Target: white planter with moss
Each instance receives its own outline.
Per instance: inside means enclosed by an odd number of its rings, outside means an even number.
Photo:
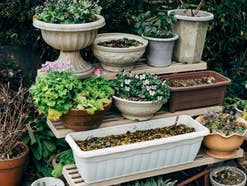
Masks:
[[[172,10],[168,11],[168,15],[175,14],[175,18],[177,18],[177,23],[175,23],[173,31],[177,34],[179,35],[179,39],[176,44],[174,50],[174,59],[177,61],[184,63],[196,63],[201,61],[202,54],[204,46],[207,31],[208,27],[208,22],[214,18],[214,14],[204,11],[199,11],[197,15],[192,17],[193,16],[189,16],[185,15],[185,9],[175,9],[177,10]]]
[[[148,43],[148,41],[139,36],[133,35],[134,34],[116,33],[108,33],[104,34],[99,34],[95,40],[93,44],[93,52],[95,56],[101,63],[102,67],[106,70],[115,72],[119,72],[123,70],[131,70],[134,68],[134,64],[141,58],[145,51],[145,49]],[[100,43],[113,40],[124,39],[122,38],[133,39],[142,43],[142,44],[138,46],[133,46],[126,48],[120,48],[108,47],[99,45],[99,42]]]
[[[72,72],[80,78],[84,78],[88,77],[93,73],[94,67],[89,63],[84,60],[83,59],[80,54],[80,50],[86,47],[91,45],[95,39],[97,35],[98,29],[105,25],[105,20],[103,16],[97,15],[98,20],[92,22],[80,24],[57,24],[40,21],[35,18],[33,19],[33,23],[34,27],[41,29],[41,33],[44,40],[47,44],[56,49],[60,50],[60,54],[56,62],[67,62],[70,66],[70,71]]]
[[[122,116],[128,119],[132,120],[136,120],[143,121],[152,118],[155,113],[160,110],[164,102],[141,101],[132,101],[120,98],[121,97],[113,96],[115,105],[119,110],[122,114]]]

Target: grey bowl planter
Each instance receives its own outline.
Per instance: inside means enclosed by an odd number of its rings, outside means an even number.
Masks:
[[[148,40],[148,57],[147,55],[148,60],[148,64],[152,66],[159,67],[163,67],[171,65],[173,50],[175,42],[178,38],[178,34],[174,34],[174,37],[170,38],[153,38],[145,36],[141,36],[144,38]]]
[[[213,174],[215,174],[215,172],[219,172],[224,170],[227,169],[237,173],[240,173],[244,178],[244,180],[242,181],[243,182],[233,186],[245,186],[246,184],[246,174],[241,170],[235,167],[225,166],[227,167],[223,167],[217,168],[210,172],[210,179],[212,186],[231,186],[229,185],[221,184],[217,182],[213,179]]]
[[[174,33],[178,34],[179,35],[179,39],[175,46],[174,51],[174,60],[185,63],[193,63],[200,62],[201,60],[203,50],[207,31],[208,26],[208,22],[214,18],[214,14],[204,11],[199,11],[199,12],[196,17],[195,15],[194,17],[190,16],[186,16],[184,13],[185,9],[174,9],[176,10],[172,10],[168,11],[168,15],[175,14],[175,16],[178,20],[178,21],[174,26]]]

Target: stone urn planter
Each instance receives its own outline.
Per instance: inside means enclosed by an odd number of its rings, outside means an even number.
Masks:
[[[122,116],[128,119],[132,120],[136,120],[143,121],[152,118],[155,113],[160,110],[164,102],[141,101],[132,101],[120,98],[121,97],[113,96],[115,106],[119,109],[122,114]]]
[[[103,16],[97,15],[98,20],[89,23],[77,24],[57,24],[40,21],[35,18],[33,20],[33,26],[37,28],[41,29],[41,33],[44,40],[47,44],[56,49],[60,50],[60,54],[58,58],[55,62],[67,62],[70,66],[70,71],[72,72],[80,78],[84,78],[88,77],[93,73],[94,67],[89,63],[83,60],[80,54],[80,50],[92,44],[96,37],[99,28],[103,27],[105,24],[105,20]]]
[[[21,182],[23,171],[24,164],[28,154],[29,150],[28,146],[27,145],[23,143],[19,143],[19,145],[23,152],[17,157],[7,160],[0,160],[0,185],[3,186],[16,186],[20,184]]]
[[[235,167],[234,167],[226,166],[228,167],[223,167],[217,168],[211,171],[210,174],[210,181],[212,185],[213,186],[233,186],[231,185],[238,186],[246,186],[246,174],[241,170]]]
[[[208,26],[208,22],[214,18],[214,14],[204,11],[199,11],[197,15],[192,17],[193,16],[189,16],[185,15],[185,9],[174,9],[176,10],[172,10],[168,11],[168,15],[174,14],[178,21],[175,23],[174,28],[174,33],[178,34],[179,35],[179,39],[176,44],[174,50],[174,59],[179,62],[186,63],[193,63],[200,62],[201,60],[203,50],[207,31]]]
[[[147,57],[148,61],[147,63],[152,66],[159,67],[165,67],[170,65],[172,61],[172,57],[174,45],[176,40],[178,39],[178,35],[174,33],[174,37],[170,38],[154,38],[145,36],[141,36],[146,39],[147,39],[149,44],[148,47],[148,53]]]
[[[110,103],[104,105],[104,110],[100,111],[96,111],[93,115],[88,114],[86,110],[82,110],[72,109],[66,114],[61,117],[62,122],[63,122],[65,127],[71,129],[75,131],[83,131],[98,128],[99,126],[102,122],[105,114],[107,110],[109,110],[112,104],[112,100]]]
[[[120,72],[123,70],[131,70],[134,68],[134,64],[141,58],[145,51],[145,49],[148,43],[148,41],[139,36],[134,35],[130,34],[120,33],[107,33],[103,34],[99,34],[95,40],[93,44],[93,51],[94,55],[101,63],[102,67],[106,70],[116,72]],[[132,46],[124,48],[112,47],[102,46],[98,44],[100,43],[115,40],[124,39],[122,38],[132,39],[130,40],[135,40],[141,43],[140,45],[136,46]]]

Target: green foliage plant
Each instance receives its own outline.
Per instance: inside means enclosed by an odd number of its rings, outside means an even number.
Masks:
[[[69,148],[67,144],[64,139],[57,139],[49,128],[46,123],[46,117],[44,116],[38,116],[36,122],[33,126],[31,130],[28,130],[28,134],[24,137],[23,141],[29,146],[30,150],[30,157],[29,161],[33,163],[29,164],[28,170],[32,170],[35,174],[35,176],[40,178],[43,177],[49,177],[53,175],[61,175],[62,171],[58,170],[58,167],[53,167],[52,162],[53,158],[57,159],[59,164],[60,158],[61,160],[60,155],[65,154],[69,153],[68,150]],[[73,161],[69,157],[67,163],[72,165]],[[67,164],[62,160],[61,163],[63,165]],[[68,154],[67,156],[70,157]]]
[[[114,92],[113,88],[111,88],[111,83],[100,76],[92,76],[91,78],[83,80],[82,84],[82,88],[80,92],[76,96],[74,100],[75,101],[74,105],[75,105],[73,108],[81,110],[86,110],[88,114],[92,114],[91,115],[95,113],[95,111],[99,111],[104,110],[104,105],[110,103],[111,101],[111,97],[113,96]]]
[[[52,23],[61,24],[72,24],[85,23],[92,22],[97,20],[97,18],[96,14],[100,14],[101,8],[96,2],[89,0],[46,0],[43,5],[37,6],[35,10],[36,11],[35,18],[36,18],[41,21]]]
[[[134,75],[130,73],[122,73],[117,75],[115,81],[114,79],[112,83],[115,90],[115,95],[121,98],[136,101],[143,101],[162,102],[166,103],[170,95],[170,92],[167,86],[165,81],[161,81],[156,75],[149,74],[151,73],[146,73],[142,73]]]
[[[177,180],[173,180],[169,179],[164,180],[162,176],[158,176],[160,177],[153,177],[142,180],[138,180],[136,181],[123,184],[120,185],[122,186],[175,186],[177,182]]]
[[[170,38],[174,36],[172,32],[172,27],[175,22],[176,22],[176,18],[172,15],[170,16],[169,17],[165,11],[161,12],[156,12],[146,11],[148,12],[141,13],[136,17],[135,22],[136,22],[135,27],[135,31],[137,34],[149,37],[156,38]]]
[[[48,71],[41,75],[36,78],[36,82],[30,87],[29,91],[34,100],[34,104],[38,109],[40,113],[47,115],[49,120],[55,121],[59,119],[62,115],[68,113],[70,109],[86,110],[89,114],[93,114],[97,111],[100,111],[104,109],[104,105],[111,102],[111,98],[114,92],[109,81],[105,80],[100,76],[92,76],[91,78],[80,81],[76,76],[69,72]]]
[[[79,79],[74,75],[68,72],[49,71],[36,78],[36,82],[30,87],[29,91],[34,101],[34,105],[38,108],[39,112],[48,115],[49,120],[58,120],[62,115],[67,113],[73,106],[73,101],[75,97],[81,90],[81,83]]]
[[[206,114],[204,114],[201,123],[203,124],[209,129],[211,133],[219,133],[225,136],[229,136],[233,134],[237,134],[242,135],[246,132],[246,128],[240,124],[238,123],[237,119],[234,114],[228,113],[223,113],[209,112]]]

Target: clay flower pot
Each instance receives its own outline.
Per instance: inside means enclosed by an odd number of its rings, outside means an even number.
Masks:
[[[240,135],[241,134],[234,134],[227,136],[224,135],[217,132],[211,133],[208,135],[204,137],[203,143],[207,149],[205,151],[209,156],[220,159],[228,159],[234,157],[236,154],[236,149],[240,147],[240,146],[243,142],[245,138],[245,134],[247,133],[247,129],[244,134]],[[204,116],[200,116],[195,119],[199,122],[201,122],[203,117]]]
[[[23,149],[22,155],[21,153],[20,156],[7,160],[0,160],[0,185],[3,186],[18,186],[21,182],[23,172],[23,168],[27,155],[28,155],[29,149],[27,145],[23,143],[19,143],[19,144]]]
[[[93,46],[93,52],[95,56],[101,63],[102,67],[106,70],[116,72],[120,72],[123,70],[131,70],[134,68],[134,64],[141,58],[145,51],[145,49],[148,43],[148,41],[139,36],[133,35],[134,34],[116,33],[107,33],[103,34],[99,34],[95,40]],[[114,40],[122,39],[124,38],[133,39],[142,43],[142,45],[137,46],[133,46],[126,48],[109,47],[98,45],[99,43]]]
[[[83,60],[80,54],[80,50],[92,44],[96,37],[99,28],[103,27],[105,24],[105,20],[103,16],[97,15],[98,18],[99,19],[93,22],[78,24],[60,24],[48,23],[40,21],[35,18],[33,20],[33,26],[37,28],[41,29],[41,33],[44,40],[47,44],[56,49],[60,50],[60,54],[58,58],[55,62],[63,62],[68,63],[70,67],[70,71],[76,75],[80,78],[84,78],[88,77],[93,73],[94,67],[89,63]]]
[[[132,101],[120,98],[121,97],[113,96],[114,100],[114,103],[119,110],[122,114],[122,116],[128,119],[132,120],[136,120],[143,121],[152,118],[155,113],[160,110],[164,102],[141,101]]]
[[[71,129],[75,131],[83,131],[97,128],[102,122],[105,114],[107,110],[111,107],[112,103],[112,100],[111,102],[107,104],[104,106],[104,110],[100,111],[96,111],[93,115],[88,114],[86,110],[83,110],[71,109],[68,113],[61,117],[62,122],[63,122],[65,127]]]

